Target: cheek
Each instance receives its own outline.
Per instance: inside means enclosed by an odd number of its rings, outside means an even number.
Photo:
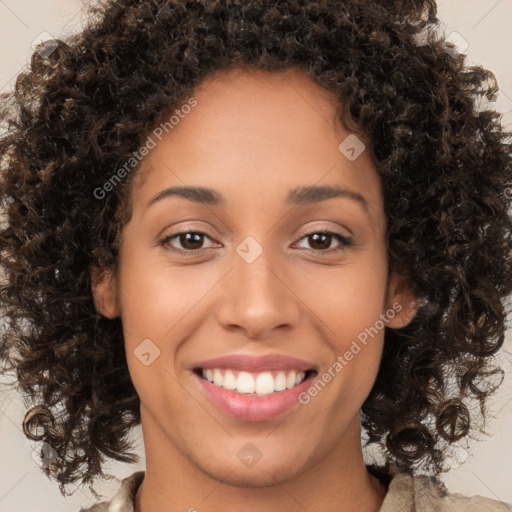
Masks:
[[[157,343],[172,343],[173,333],[178,331],[187,315],[192,315],[203,297],[214,287],[219,278],[204,267],[197,266],[171,267],[162,257],[150,259],[134,251],[127,250],[120,269],[119,301],[127,345],[139,342],[146,338],[152,339]]]
[[[332,301],[329,311],[330,323],[332,327],[332,339],[338,354],[343,353],[351,347],[353,343],[359,341],[362,347],[368,347],[363,343],[368,337],[369,330],[373,334],[371,338],[379,338],[378,334],[383,330],[382,320],[380,320],[380,316],[383,312],[386,282],[384,276],[374,274],[367,272],[367,274],[346,276],[343,283],[331,292],[336,299]]]
[[[126,247],[119,269],[119,304],[121,313],[128,366],[131,378],[142,401],[149,404],[157,400],[155,390],[161,390],[163,385],[167,393],[173,395],[173,402],[179,402],[182,390],[176,379],[177,369],[175,365],[179,364],[180,343],[203,322],[208,312],[204,309],[208,295],[219,281],[219,276],[206,266],[171,266],[160,256],[150,259],[135,247]]]
[[[295,283],[294,290],[315,315],[309,315],[316,318],[331,346],[339,355],[350,347],[352,341],[360,338],[364,339],[366,332],[377,324],[378,330],[383,332],[381,314],[385,313],[384,308],[386,300],[387,276],[387,269],[385,256],[379,257],[373,252],[373,259],[369,253],[359,257],[355,257],[345,265],[333,268],[328,271],[324,269],[317,269],[301,276]]]
[[[383,345],[386,322],[383,318],[392,319],[395,313],[393,309],[386,318],[385,304],[387,280],[387,269],[385,256],[382,252],[382,257],[366,258],[364,256],[328,274],[324,271],[303,279],[301,295],[314,312],[317,319],[317,324],[324,334],[324,339],[330,349],[325,361],[326,365],[320,373],[319,377],[329,388],[332,395],[332,404],[347,406],[348,402],[353,403],[354,409],[358,408],[371,389],[379,368]],[[319,383],[318,392],[324,388]],[[311,283],[315,283],[315,288],[311,290]]]

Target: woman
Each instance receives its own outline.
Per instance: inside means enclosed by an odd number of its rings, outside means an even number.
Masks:
[[[479,67],[468,68],[435,32],[436,10],[434,2],[398,3],[390,10],[368,1],[252,2],[116,0],[97,8],[87,28],[52,51],[34,54],[31,73],[20,76],[14,101],[4,100],[4,118],[12,124],[0,143],[2,164],[1,195],[7,221],[2,225],[2,261],[6,278],[1,297],[6,321],[0,350],[7,367],[16,371],[19,389],[35,401],[24,420],[25,435],[44,442],[50,460],[42,468],[62,485],[101,477],[105,456],[130,463],[136,460],[126,436],[134,425],[142,425],[147,466],[124,480],[116,496],[89,511],[224,510],[392,511],[408,510],[512,510],[500,501],[449,494],[436,477],[449,468],[449,454],[456,442],[476,433],[488,396],[498,387],[502,373],[490,360],[503,345],[506,311],[503,299],[512,292],[510,196],[512,153],[497,112],[475,108],[480,95],[493,99],[497,90],[491,73]],[[361,448],[362,426],[369,446],[380,448],[382,456],[366,466]]]

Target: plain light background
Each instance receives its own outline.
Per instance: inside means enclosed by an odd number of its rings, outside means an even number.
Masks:
[[[0,390],[0,512],[78,512],[81,506],[89,506],[96,501],[87,488],[78,488],[72,497],[64,498],[59,492],[57,483],[47,479],[32,456],[34,444],[24,437],[21,426],[25,408],[22,397]],[[512,49],[512,0],[439,0],[439,18],[443,21],[445,33],[451,37],[468,56],[470,64],[479,64],[495,72],[500,86],[500,94],[495,108],[504,113],[504,124],[512,129],[512,69],[510,53]],[[495,419],[488,419],[487,428],[490,435],[477,442],[469,442],[469,452],[461,451],[452,471],[442,477],[450,491],[470,495],[478,494],[512,503],[512,376],[512,337],[509,331],[506,345],[499,358],[508,376],[500,389],[500,394],[489,403]],[[84,14],[84,7],[79,0],[0,0],[0,93],[11,88],[18,73],[27,65],[32,52],[31,43],[43,34],[42,38],[63,37],[78,30]],[[118,478],[96,486],[97,491],[109,499],[117,489],[120,480],[135,471],[145,467],[142,434],[140,428],[132,432],[142,461],[136,465],[110,463],[104,471],[113,474]]]

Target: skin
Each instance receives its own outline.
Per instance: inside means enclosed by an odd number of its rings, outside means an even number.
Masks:
[[[131,192],[132,216],[122,233],[118,268],[95,273],[93,291],[97,309],[108,318],[122,317],[129,371],[141,401],[141,417],[146,456],[146,475],[136,500],[136,512],[192,510],[215,512],[284,510],[293,511],[378,511],[387,490],[365,470],[361,448],[360,409],[376,378],[383,347],[383,329],[306,405],[297,405],[291,412],[270,421],[251,422],[233,418],[218,410],[202,391],[192,370],[198,361],[230,354],[287,354],[310,362],[324,374],[362,332],[398,303],[403,310],[386,324],[393,329],[407,325],[414,312],[413,296],[403,277],[389,272],[385,238],[386,222],[380,181],[368,149],[352,162],[337,147],[350,134],[336,118],[336,103],[330,94],[297,70],[266,72],[238,68],[205,80],[192,96],[199,102],[143,159]],[[311,185],[337,185],[362,196],[367,206],[349,197],[338,197],[314,203],[291,205],[285,201],[289,188]],[[170,186],[210,187],[226,198],[220,205],[202,204],[174,195],[147,206],[151,199]],[[252,264],[241,258],[235,248],[249,235],[264,249]],[[161,354],[147,367],[133,353],[145,338],[157,346]],[[243,465],[236,454],[248,441],[258,448],[262,458],[250,468]],[[317,240],[307,236],[323,228],[351,239],[352,245],[344,246],[335,237]],[[159,243],[180,229],[208,235],[192,242],[179,237]],[[186,255],[186,249],[200,248],[197,255]]]

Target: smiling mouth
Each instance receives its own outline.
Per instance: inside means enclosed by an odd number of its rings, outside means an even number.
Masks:
[[[224,368],[197,368],[193,371],[198,376],[216,386],[242,394],[258,396],[268,395],[291,389],[299,385],[306,380],[314,376],[317,372],[313,369],[305,371],[295,370],[278,370],[258,372],[250,372]]]

